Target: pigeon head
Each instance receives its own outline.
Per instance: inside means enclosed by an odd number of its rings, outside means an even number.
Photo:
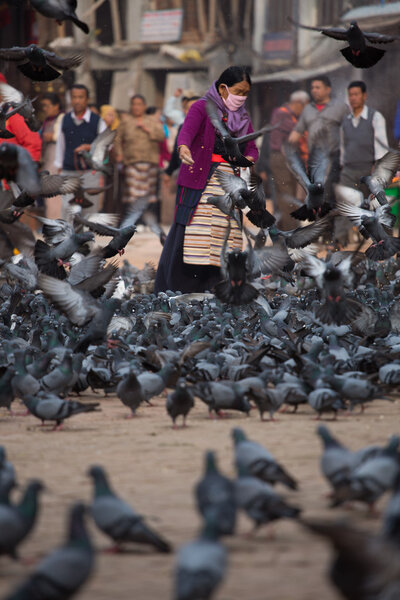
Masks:
[[[319,425],[316,431],[317,433],[321,438],[325,447],[332,446],[338,446],[339,444],[331,434],[327,427],[323,425]]]
[[[96,497],[104,495],[107,495],[111,493],[111,491],[106,474],[104,470],[101,466],[95,465],[90,467],[88,471],[88,475],[93,478],[95,489],[95,495]]]
[[[232,437],[234,441],[235,444],[239,443],[242,441],[248,440],[247,439],[245,432],[240,428],[234,428],[232,431]]]
[[[205,469],[207,473],[215,472],[217,471],[216,456],[214,451],[207,451],[205,455]]]

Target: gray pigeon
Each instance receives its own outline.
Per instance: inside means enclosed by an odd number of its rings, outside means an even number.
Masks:
[[[124,405],[128,407],[132,411],[126,418],[131,418],[136,415],[136,411],[140,404],[146,400],[145,395],[134,371],[131,368],[128,373],[124,376],[118,384],[116,391],[118,397]]]
[[[184,379],[182,378],[177,383],[175,390],[169,394],[168,394],[166,402],[166,409],[173,422],[173,428],[176,428],[176,418],[182,414],[183,420],[182,426],[186,427],[186,419],[188,414],[194,405],[194,399],[191,390],[187,386]]]
[[[15,469],[11,462],[7,461],[6,452],[4,446],[0,446],[0,502],[2,502],[4,498],[8,498],[8,494],[12,488],[16,487],[17,485]]]
[[[55,421],[54,430],[61,430],[64,420],[74,415],[86,412],[95,412],[101,403],[83,403],[76,401],[63,399],[53,394],[44,394],[39,396],[26,396],[23,400],[26,407],[32,414],[43,422],[48,421]]]
[[[84,519],[85,508],[83,504],[77,502],[72,508],[70,513],[66,543],[44,558],[25,582],[12,593],[7,596],[7,600],[68,600],[82,587],[92,573],[94,566],[95,556],[92,544],[85,526]]]
[[[283,518],[296,518],[300,513],[300,509],[289,505],[284,500],[274,489],[272,486],[256,477],[250,475],[246,469],[241,468],[239,471],[239,476],[235,483],[235,495],[238,508],[241,508],[254,523],[254,532],[262,525]]]
[[[171,546],[155,532],[147,526],[143,517],[134,511],[131,506],[116,496],[109,485],[107,477],[103,468],[99,466],[92,466],[88,473],[93,478],[94,484],[94,499],[91,506],[91,513],[97,526],[116,543],[116,549],[119,550],[119,546],[124,543],[138,543],[152,546],[162,553],[167,553],[171,551]]]
[[[228,478],[222,475],[218,469],[214,452],[208,451],[205,455],[205,472],[202,479],[198,482],[195,488],[195,496],[198,510],[203,517],[205,521],[212,520],[215,524],[216,530],[219,535],[233,535],[235,530],[237,509],[236,503],[234,483]]]
[[[207,521],[200,536],[193,541],[181,547],[178,552],[175,570],[175,583],[174,600],[208,600],[212,598],[216,589],[224,579],[227,567],[227,553],[225,548],[218,540],[217,530],[213,522]]]
[[[28,484],[19,503],[15,505],[7,504],[0,504],[0,554],[6,554],[15,559],[18,559],[17,549],[18,545],[29,535],[35,524],[38,511],[38,498],[39,492],[43,490],[43,486],[40,481],[34,480]]]
[[[248,472],[253,476],[273,485],[279,482],[295,491],[298,487],[296,480],[285,470],[265,448],[256,442],[248,440],[243,430],[239,428],[234,428],[232,432],[232,436],[234,440],[235,463],[238,471],[244,470]]]
[[[70,20],[86,34],[89,34],[89,28],[85,23],[79,20],[76,14],[77,0],[31,0],[32,6],[40,13],[46,17],[54,19],[59,23],[66,20]]]

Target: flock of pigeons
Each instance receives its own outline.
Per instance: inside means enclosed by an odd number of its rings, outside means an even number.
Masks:
[[[221,281],[211,294],[150,293],[155,271],[149,265],[140,271],[126,262],[120,267],[117,261],[135,232],[139,217],[164,241],[165,235],[148,210],[146,199],[136,204],[119,224],[116,215],[95,214],[85,217],[83,210],[91,205],[90,196],[100,190],[84,188],[80,179],[39,173],[26,150],[6,142],[0,146],[0,177],[8,182],[0,194],[0,222],[10,225],[39,197],[74,193],[68,220],[41,219],[43,239],[36,240],[33,252],[25,251],[0,265],[0,406],[13,412],[15,400],[20,400],[30,414],[60,430],[65,420],[80,413],[101,410],[101,403],[69,399],[91,389],[117,395],[132,417],[167,389],[166,410],[175,429],[180,418],[184,427],[196,400],[203,402],[210,416],[223,417],[225,411],[238,411],[250,417],[252,407],[273,420],[276,411],[303,408],[320,419],[326,412],[334,416],[380,399],[395,400],[400,384],[400,288],[399,239],[393,236],[394,216],[384,191],[400,167],[400,152],[390,149],[363,180],[372,194],[366,200],[361,193],[337,184],[334,201],[324,193],[332,163],[321,136],[317,136],[307,167],[293,146],[284,147],[288,164],[307,194],[305,202],[293,215],[311,224],[282,232],[266,208],[262,182],[254,175],[248,180],[228,174],[219,175],[224,194],[207,200],[242,225],[238,210],[245,209],[251,222],[259,228],[257,235],[243,227],[248,243],[246,251],[229,251],[227,235],[221,255]],[[323,443],[322,470],[332,488],[332,507],[353,501],[365,503],[372,512],[375,503],[385,492],[393,492],[380,533],[370,534],[343,523],[301,519],[301,509],[281,496],[273,486],[280,484],[296,491],[297,481],[265,448],[247,438],[242,428],[232,430],[237,478],[233,482],[219,472],[213,451],[205,456],[205,474],[196,488],[197,507],[204,520],[199,537],[178,551],[175,575],[176,600],[209,599],[226,574],[227,552],[220,538],[234,534],[238,508],[244,510],[257,528],[280,518],[291,518],[328,539],[336,551],[331,570],[332,581],[348,600],[393,600],[400,596],[400,485],[399,437],[393,436],[384,447],[371,446],[352,453],[322,425],[317,429]],[[85,505],[76,504],[71,509],[66,543],[43,560],[8,599],[66,600],[79,590],[93,570],[95,552],[84,523]],[[130,542],[149,545],[161,552],[171,552],[171,544],[146,524],[145,519],[115,494],[102,466],[92,466],[88,473],[94,484],[94,498],[89,510],[97,526],[118,546]],[[0,553],[16,558],[18,548],[34,526],[42,483],[29,482],[18,503],[10,495],[16,480],[15,471],[0,448]],[[0,50],[1,59],[16,61],[23,74],[37,81],[50,80],[80,63],[81,57],[62,59],[35,46]],[[333,218],[346,216],[362,237],[372,241],[366,252],[329,249],[325,259],[318,258],[318,238],[331,239]],[[31,5],[44,15],[59,21],[69,19],[87,33],[87,26],[75,17],[76,1],[31,0]],[[374,54],[365,43],[362,31],[351,29],[333,31],[337,39],[349,39],[351,52],[344,55],[357,66],[369,66]],[[10,86],[0,84],[0,94],[10,110],[21,113],[31,129],[39,129],[31,100]],[[107,131],[98,137],[84,158],[91,168],[109,173],[106,152],[115,135]],[[207,111],[234,164],[246,166],[237,141],[229,135],[212,102],[208,102]],[[6,138],[6,113],[0,110],[0,136]],[[367,34],[367,41],[388,42],[380,34]],[[110,239],[107,245],[98,245],[96,235]],[[266,127],[251,136],[265,133]]]

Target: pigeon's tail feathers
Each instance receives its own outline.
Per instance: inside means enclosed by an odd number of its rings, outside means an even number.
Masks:
[[[245,283],[240,286],[232,286],[229,281],[225,280],[215,285],[215,296],[222,302],[236,304],[248,304],[259,296],[259,291],[252,285],[248,283]]]
[[[282,473],[279,479],[280,482],[285,485],[290,489],[294,490],[298,490],[298,485],[297,481],[286,472],[282,470]]]
[[[71,17],[71,21],[86,34],[89,34],[89,28],[87,24],[81,21],[76,17]]]
[[[395,254],[400,253],[400,238],[387,237],[383,242],[384,243],[372,244],[365,252],[366,256],[371,260],[376,261],[384,260],[389,258]]]
[[[231,293],[231,286],[228,281],[224,280],[215,285],[215,294],[218,299],[222,302],[228,303],[230,301]]]
[[[60,77],[60,73],[55,69],[48,65],[40,68],[34,67],[30,62],[19,65],[18,64],[18,68],[25,76],[34,81],[52,81]]]
[[[100,402],[86,403],[74,402],[72,405],[74,415],[75,414],[89,412],[98,411],[100,406]]]
[[[330,212],[334,208],[329,203],[324,202],[321,206],[315,209],[308,208],[306,204],[300,206],[297,210],[290,212],[291,216],[298,220],[303,221],[307,220],[310,221],[314,221],[318,218],[321,218]]]
[[[352,299],[342,297],[339,299],[328,299],[322,304],[317,307],[316,311],[316,315],[322,322],[327,324],[344,325],[350,323],[359,315],[362,310],[362,305],[358,302]]]
[[[378,191],[375,196],[381,206],[384,206],[389,203],[388,202],[385,192],[381,190],[382,191]]]
[[[141,538],[144,543],[149,543],[161,553],[171,553],[173,548],[169,543],[152,530],[146,525],[142,523],[141,526],[142,534]],[[138,536],[139,535],[136,531],[134,539],[136,541],[141,541]]]
[[[382,58],[386,51],[384,50],[370,46],[366,46],[365,51],[357,54],[349,47],[341,49],[342,54],[351,64],[357,68],[368,68],[373,66]]]

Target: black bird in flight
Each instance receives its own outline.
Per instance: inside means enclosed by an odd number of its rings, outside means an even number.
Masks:
[[[54,53],[43,49],[33,44],[26,47],[20,47],[4,48],[0,49],[0,59],[7,61],[13,61],[18,63],[17,68],[27,77],[34,81],[51,81],[58,78],[64,71],[78,66],[83,60],[83,55],[78,54],[67,58],[61,58]]]
[[[350,25],[348,29],[335,27],[329,28],[308,26],[297,22],[288,17],[289,22],[298,27],[309,30],[318,31],[324,35],[340,41],[346,41],[350,45],[340,50],[342,54],[353,66],[360,68],[368,68],[374,66],[383,56],[386,50],[367,45],[367,42],[374,43],[389,43],[400,39],[400,37],[396,36],[372,32],[365,32],[360,29],[356,21],[351,21]]]

